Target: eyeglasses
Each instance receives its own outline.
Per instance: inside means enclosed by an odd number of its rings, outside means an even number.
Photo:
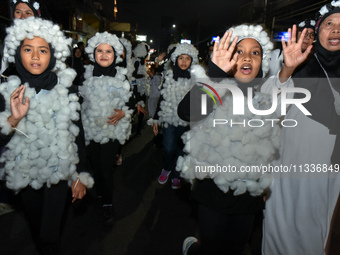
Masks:
[[[314,39],[315,37],[315,33],[313,32],[309,33],[308,30],[305,35],[305,37],[309,37],[310,39]]]

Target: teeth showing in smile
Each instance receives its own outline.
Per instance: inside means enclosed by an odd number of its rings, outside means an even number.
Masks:
[[[252,69],[250,67],[246,66],[245,66],[241,68],[247,70],[248,69]]]
[[[340,39],[331,39],[328,41],[333,42],[339,42],[340,40]]]

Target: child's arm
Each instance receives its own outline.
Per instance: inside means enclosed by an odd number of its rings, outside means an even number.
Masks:
[[[232,34],[232,31],[228,32],[226,32],[222,38],[219,43],[215,42],[212,56],[211,61],[215,64],[221,69],[225,72],[228,73],[236,63],[237,61],[238,53],[233,54],[235,49],[238,38],[237,36],[236,36],[231,44],[230,43],[231,38]]]
[[[292,77],[292,75],[296,68],[306,60],[313,46],[311,45],[307,48],[305,52],[302,52],[301,45],[302,47],[303,39],[307,31],[306,27],[303,31],[298,41],[296,41],[296,25],[293,25],[293,29],[289,28],[288,30],[289,36],[290,34],[287,44],[285,43],[284,38],[281,39],[283,50],[284,65],[283,66],[279,74],[279,78],[281,83],[286,82],[291,75]]]
[[[25,117],[28,111],[30,102],[28,97],[25,98],[25,102],[23,105],[23,100],[25,89],[25,85],[21,85],[21,86],[14,90],[12,94],[11,95],[10,101],[11,109],[11,114],[8,118],[8,122],[10,123],[13,128],[16,127],[22,118]]]

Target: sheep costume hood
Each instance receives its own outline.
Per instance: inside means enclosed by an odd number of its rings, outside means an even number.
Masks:
[[[273,159],[279,146],[279,137],[280,129],[277,124],[266,121],[266,119],[279,119],[275,113],[262,116],[255,115],[249,111],[248,106],[245,99],[245,111],[244,115],[233,115],[233,98],[230,92],[225,89],[217,89],[216,84],[209,80],[210,85],[216,88],[221,97],[222,105],[218,104],[213,111],[204,119],[192,125],[191,130],[185,133],[182,137],[185,145],[184,150],[186,155],[178,158],[176,169],[181,172],[182,177],[192,182],[195,179],[211,178],[220,190],[226,193],[232,189],[234,195],[244,194],[246,192],[253,196],[259,196],[269,187],[272,181],[270,173],[264,173],[260,167],[264,166],[268,166]],[[262,67],[264,76],[269,69],[268,61],[264,61],[270,56],[270,51],[272,45],[267,34],[263,31],[261,26],[250,26],[242,25],[231,29],[233,30],[233,37],[239,36],[239,41],[246,38],[252,38],[256,40],[260,43],[263,50],[263,58]],[[260,93],[255,93],[252,103],[255,109],[263,110],[271,108],[271,95]],[[237,86],[243,86],[237,84],[234,80],[226,79],[219,83]],[[225,124],[221,125],[214,125],[214,119],[220,119],[229,121]],[[255,120],[262,124],[251,124]],[[252,171],[243,171],[247,167]]]
[[[233,31],[233,32],[231,40],[232,42],[237,35],[238,39],[237,43],[238,43],[244,39],[249,38],[255,39],[260,45],[262,49],[262,68],[263,76],[261,77],[265,77],[265,76],[269,70],[269,64],[270,60],[271,52],[273,48],[273,43],[271,42],[267,32],[265,32],[262,26],[258,25],[238,25],[240,26],[233,27],[228,30],[229,31]]]
[[[158,113],[159,120],[149,119],[147,124],[152,125],[155,123],[161,124],[162,122],[166,128],[168,125],[181,126],[186,126],[190,123],[179,118],[177,111],[178,106],[180,102],[183,98],[191,89],[195,84],[197,78],[205,77],[205,71],[201,66],[197,65],[198,61],[198,51],[193,45],[187,44],[177,44],[175,50],[171,56],[171,60],[176,63],[178,56],[185,54],[190,56],[192,59],[192,63],[188,70],[190,74],[191,78],[186,78],[178,77],[177,81],[174,78],[174,73],[172,69],[166,70],[165,75],[165,80],[161,92],[163,99],[160,104],[160,110]]]
[[[80,129],[72,122],[79,119],[79,115],[80,105],[76,94],[70,94],[68,89],[76,75],[74,69],[66,69],[66,65],[62,63],[69,54],[68,46],[72,40],[66,38],[58,26],[49,21],[32,17],[24,20],[17,19],[12,26],[7,29],[7,36],[5,40],[5,44],[8,50],[4,55],[10,62],[14,62],[17,48],[25,38],[42,37],[53,48],[56,61],[54,69],[58,75],[58,83],[50,90],[41,90],[38,94],[27,82],[24,97],[30,98],[30,106],[27,114],[19,123],[12,138],[7,145],[7,149],[1,156],[0,161],[5,163],[4,167],[7,175],[7,187],[17,192],[29,185],[35,189],[39,189],[46,184],[49,188],[52,184],[56,184],[63,180],[75,181],[79,177],[80,181],[89,188],[93,186],[93,178],[87,173],[77,173],[76,169],[79,159],[77,152],[78,148],[75,141]],[[12,128],[7,119],[11,115],[10,98],[12,92],[22,84],[18,76],[10,76],[7,82],[0,86],[0,92],[5,100],[5,110],[0,113],[0,126],[2,135],[10,135]]]
[[[126,79],[127,69],[115,66],[117,72],[114,77],[102,75],[98,77],[93,75],[94,65],[88,65],[84,74],[85,80],[83,86],[79,87],[79,89],[84,98],[84,101],[82,105],[82,118],[85,134],[86,144],[90,144],[91,139],[98,143],[104,144],[111,140],[117,139],[123,145],[131,133],[131,118],[132,110],[129,110],[126,104],[131,96],[130,87],[130,82]],[[85,50],[89,54],[92,61],[95,61],[94,54],[95,48],[100,44],[110,44],[114,49],[115,55],[117,58],[117,63],[121,62],[122,60],[121,56],[123,52],[123,47],[117,36],[106,32],[102,33],[98,33],[88,41],[88,45]],[[122,118],[116,126],[110,125],[107,122],[109,117],[115,114],[114,108],[123,110],[126,116]]]

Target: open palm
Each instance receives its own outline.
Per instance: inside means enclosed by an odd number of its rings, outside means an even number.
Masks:
[[[284,64],[285,64],[287,68],[294,69],[297,67],[306,60],[312,48],[312,44],[307,48],[305,52],[302,52],[302,47],[303,39],[307,31],[307,29],[303,30],[300,37],[298,41],[296,41],[296,24],[295,26],[294,24],[293,29],[289,28],[288,32],[290,36],[287,45],[282,37],[282,41],[281,39],[283,50]]]
[[[25,103],[23,103],[23,99],[25,90],[25,85],[21,85],[21,86],[14,90],[12,94],[11,95],[10,101],[11,109],[11,116],[15,123],[11,123],[16,125],[27,113],[29,109],[29,99],[27,96],[25,99]]]
[[[220,68],[227,73],[229,72],[236,63],[238,54],[236,52],[233,56],[234,51],[237,41],[238,37],[236,36],[231,44],[230,43],[231,38],[232,34],[232,31],[228,31],[230,32],[226,32],[222,38],[219,43],[215,42],[211,61],[217,65]]]

